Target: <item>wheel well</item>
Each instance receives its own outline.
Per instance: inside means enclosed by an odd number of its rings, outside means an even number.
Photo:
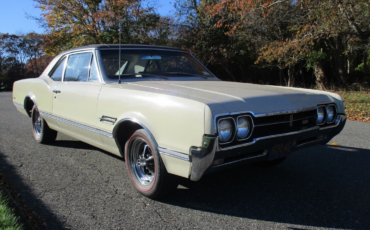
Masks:
[[[136,130],[143,129],[143,127],[142,126],[132,121],[128,120],[120,122],[117,127],[115,127],[113,132],[113,136],[119,149],[119,150],[122,157],[123,159],[125,155],[125,145],[126,143]]]
[[[24,109],[25,109],[28,116],[31,117],[32,107],[33,109],[34,103],[31,99],[30,97],[26,97],[24,101]]]

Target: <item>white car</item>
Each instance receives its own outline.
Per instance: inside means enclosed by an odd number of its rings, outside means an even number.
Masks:
[[[17,109],[32,119],[34,138],[41,143],[49,143],[55,140],[58,131],[124,158],[127,165],[128,173],[133,184],[140,193],[151,198],[159,198],[177,187],[176,177],[183,177],[196,182],[206,173],[238,164],[256,161],[268,167],[281,163],[293,150],[312,145],[325,144],[342,130],[346,121],[343,99],[337,94],[314,90],[221,81],[217,78],[189,53],[180,49],[165,47],[141,45],[93,45],[70,50],[55,57],[39,78],[21,80],[14,83],[13,102]]]

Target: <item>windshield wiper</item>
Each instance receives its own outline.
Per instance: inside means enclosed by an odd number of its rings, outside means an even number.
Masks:
[[[163,72],[166,73],[170,74],[183,75],[189,75],[199,77],[206,79],[208,79],[207,77],[202,75],[189,73],[185,72]]]
[[[163,79],[168,80],[168,78],[161,76],[151,74],[145,73],[131,73],[127,74],[121,74],[121,76],[140,76],[138,75],[142,76],[142,78],[147,76],[150,77],[160,78]]]

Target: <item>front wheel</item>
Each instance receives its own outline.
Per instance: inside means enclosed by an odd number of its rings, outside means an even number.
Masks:
[[[33,135],[36,141],[43,144],[51,143],[51,142],[55,141],[55,140],[57,136],[57,131],[50,129],[44,119],[40,116],[40,112],[38,110],[36,106],[33,106],[31,115],[32,121],[32,127]]]
[[[145,196],[154,199],[158,199],[163,197],[163,196],[176,189],[177,185],[175,177],[167,172],[162,160],[149,134],[145,130],[141,129],[135,132],[126,143],[125,150],[125,159],[130,179],[137,190],[139,192]]]

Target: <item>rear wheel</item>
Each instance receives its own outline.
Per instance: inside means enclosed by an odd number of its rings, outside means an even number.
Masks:
[[[53,142],[56,139],[57,135],[57,131],[50,129],[45,120],[41,117],[39,112],[36,106],[33,106],[31,115],[32,121],[32,129],[35,140],[40,143],[45,144]]]
[[[125,158],[129,176],[137,191],[147,197],[154,199],[158,199],[169,193],[177,188],[176,178],[168,173],[161,159],[152,139],[145,130],[141,129],[135,132],[126,143],[125,150]]]

